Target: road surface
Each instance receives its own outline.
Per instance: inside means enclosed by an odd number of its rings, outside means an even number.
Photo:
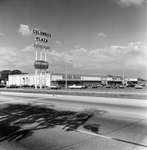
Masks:
[[[94,97],[74,96],[53,95],[20,93],[13,93],[1,92],[0,95],[0,149],[3,150],[18,150],[72,150],[112,150],[147,150],[147,100],[126,99]]]

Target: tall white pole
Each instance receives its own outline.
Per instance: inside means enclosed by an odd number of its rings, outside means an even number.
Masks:
[[[50,86],[51,88],[52,80],[52,75],[53,71],[50,71]]]
[[[37,89],[37,69],[35,69],[35,89]],[[35,60],[37,60],[37,46],[36,48],[36,55],[35,53],[36,57],[35,55]],[[36,43],[37,45],[37,42]]]
[[[66,64],[66,83],[65,87],[67,90],[67,63],[69,62],[64,63]]]
[[[46,68],[45,70],[44,79],[44,84],[46,89]],[[45,62],[46,60],[46,48],[45,50]]]
[[[73,60],[69,60],[65,62],[66,66],[66,74],[65,72],[66,76],[66,80],[65,87],[67,90],[67,81],[68,83],[67,77],[68,79],[67,74],[67,70],[68,66],[67,66],[69,61],[71,61]]]
[[[123,70],[123,86],[125,82],[124,75],[124,68]]]
[[[42,89],[42,69],[40,69],[40,89]],[[40,60],[42,60],[42,49],[40,49]]]

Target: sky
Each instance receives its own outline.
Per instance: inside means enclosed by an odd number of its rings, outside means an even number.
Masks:
[[[126,77],[138,77],[147,79],[147,0],[0,0],[0,71],[5,70],[13,70],[18,69],[26,73],[35,73],[34,65],[36,49],[32,45],[35,41],[35,35],[31,33],[33,28],[51,34],[51,38],[47,38],[49,42],[46,44],[51,47],[47,52],[47,60],[49,63],[49,71],[53,71],[55,73],[65,73],[66,64],[67,66],[68,73],[72,74],[105,76],[109,74],[118,76],[123,74],[123,69]],[[37,49],[38,53],[38,60],[39,58],[40,49]]]

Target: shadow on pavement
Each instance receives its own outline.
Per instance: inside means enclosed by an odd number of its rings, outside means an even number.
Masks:
[[[80,126],[81,126],[86,129],[96,133],[100,132],[99,131],[99,124],[86,124],[86,123],[89,119],[95,115],[95,111],[93,110],[87,110],[79,112],[65,111],[58,110],[39,105],[27,104],[5,104],[0,107],[0,142],[4,141],[5,140],[11,141],[15,139],[17,141],[22,140],[20,139],[26,138],[30,136],[34,133],[34,131],[42,129],[53,128],[57,126],[58,125],[63,126],[63,128],[67,131],[72,131],[76,130]],[[104,112],[96,110],[96,114],[99,115],[103,113]]]

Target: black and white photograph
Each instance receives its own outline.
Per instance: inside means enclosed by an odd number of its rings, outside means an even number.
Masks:
[[[147,150],[147,0],[0,0],[0,150]]]

